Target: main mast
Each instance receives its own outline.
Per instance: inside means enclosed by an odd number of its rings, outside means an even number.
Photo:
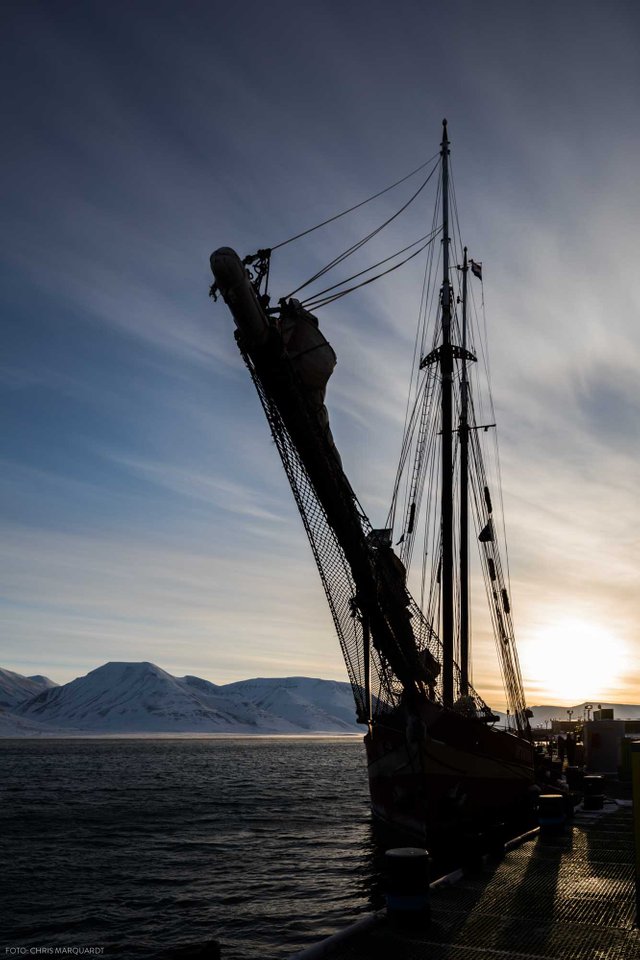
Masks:
[[[442,166],[443,252],[443,275],[441,293],[442,321],[442,342],[440,354],[442,442],[441,483],[442,560],[441,582],[442,586],[442,639],[443,647],[442,688],[444,705],[451,707],[454,701],[453,666],[454,658],[453,538],[453,467],[452,408],[453,354],[451,340],[451,287],[449,277],[449,173],[448,165],[449,145],[447,134],[447,121],[444,119],[441,149]]]
[[[460,695],[467,696],[469,688],[469,591],[468,524],[468,457],[469,439],[468,416],[467,329],[467,289],[468,267],[467,250],[465,246],[462,272],[463,276],[462,299],[462,365],[461,388],[461,407],[459,427],[460,462],[460,671]]]

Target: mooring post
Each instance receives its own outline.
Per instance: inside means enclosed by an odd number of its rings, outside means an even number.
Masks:
[[[635,858],[636,920],[636,926],[640,928],[640,741],[634,741],[631,745],[631,771],[632,783],[634,844],[635,848]]]
[[[585,775],[583,779],[583,810],[598,811],[603,809],[604,803],[604,777],[601,775]]]
[[[386,895],[387,915],[392,919],[408,924],[414,921],[428,921],[430,913],[429,894],[429,852],[422,848],[395,848],[385,852]]]
[[[566,814],[565,799],[562,794],[545,793],[540,795],[539,800],[538,815],[540,830],[542,835],[558,833],[563,831],[566,823]]]

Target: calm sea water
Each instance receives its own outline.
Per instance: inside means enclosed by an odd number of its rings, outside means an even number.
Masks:
[[[104,956],[169,958],[179,948],[220,940],[223,960],[283,958],[333,932],[373,906],[378,851],[371,829],[364,749],[361,739],[273,739],[0,741],[2,873],[6,887],[1,910],[8,928],[0,937],[0,953],[5,956],[5,947],[104,947]]]

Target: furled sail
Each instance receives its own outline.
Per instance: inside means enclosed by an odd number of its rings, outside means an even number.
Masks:
[[[276,318],[267,315],[240,259],[227,247],[213,253],[211,262],[218,289],[229,306],[238,327],[237,339],[259,394],[313,550],[343,650],[361,719],[368,717],[368,699],[371,695],[378,711],[395,708],[403,691],[410,696],[422,691],[434,699],[439,695],[441,651],[439,640],[407,590],[403,569],[387,538],[377,538],[346,477],[330,431],[324,400],[326,384],[335,364],[335,354],[320,331],[316,318],[294,301],[283,302]],[[479,712],[488,715],[488,707],[475,695]],[[372,683],[366,681],[371,667]]]

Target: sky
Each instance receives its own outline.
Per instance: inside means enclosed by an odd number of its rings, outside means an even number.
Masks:
[[[460,225],[473,257],[482,261],[509,544],[512,607],[529,703],[640,702],[640,637],[638,633],[640,284],[635,243],[640,215],[639,167],[640,9],[632,0],[456,3],[364,0],[225,4],[218,2],[7,0],[2,11],[2,280],[1,665],[65,682],[109,660],[150,660],[177,675],[195,674],[221,684],[246,677],[306,675],[345,680],[346,674],[313,560],[258,402],[233,341],[233,324],[223,304],[209,300],[209,253],[226,244],[245,254],[276,243],[385,187],[439,151],[442,117],[448,117]],[[409,267],[322,312],[322,326],[340,358],[327,394],[332,426],[348,475],[375,526],[385,522],[399,450],[420,280],[419,268]],[[354,224],[341,222],[273,255],[272,289],[285,293],[398,203],[392,193]],[[503,703],[489,643],[475,644],[474,686],[498,708]]]

